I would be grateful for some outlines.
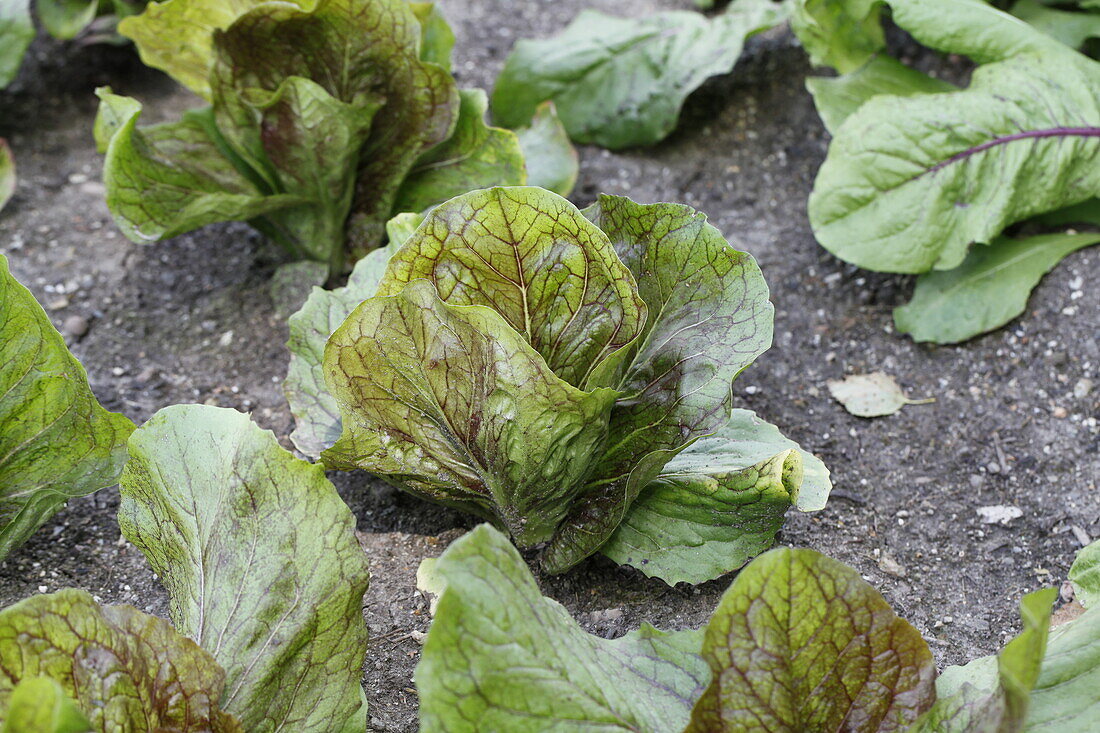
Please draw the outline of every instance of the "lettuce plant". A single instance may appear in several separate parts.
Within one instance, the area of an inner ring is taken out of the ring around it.
[[[618,18],[593,10],[584,11],[558,36],[542,40],[520,40],[509,56],[494,89],[492,103],[494,119],[507,127],[528,125],[541,103],[554,101],[570,137],[577,142],[593,143],[612,149],[656,143],[673,131],[685,98],[711,76],[729,72],[739,58],[745,39],[783,22],[789,6],[769,0],[733,0],[722,14],[710,20],[695,12],[671,11],[638,18]]]
[[[543,560],[550,572],[562,572],[597,550],[667,581],[702,582],[739,566],[769,545],[791,503],[806,511],[822,507],[829,489],[825,467],[750,413],[732,410],[731,381],[771,344],[773,310],[766,285],[753,257],[733,249],[704,216],[682,205],[643,205],[608,195],[583,212],[555,194],[534,187],[482,189],[457,197],[433,210],[415,231],[360,263],[346,291],[315,295],[291,321],[293,361],[286,386],[299,423],[294,440],[333,469],[363,468],[416,495],[470,512],[503,526],[523,548],[546,543]]]
[[[16,171],[15,162],[9,146],[5,139],[0,138],[0,209],[1,211],[14,194],[16,185]]]
[[[422,209],[476,186],[525,183],[524,159],[516,134],[484,124],[485,96],[480,90],[459,91],[447,68],[453,37],[429,4],[392,0],[303,0],[299,2],[198,0],[167,0],[120,24],[120,32],[133,40],[146,63],[162,69],[211,104],[189,112],[178,122],[139,128],[140,103],[104,90],[96,128],[98,145],[106,154],[104,170],[108,206],[123,232],[136,243],[165,239],[216,221],[247,220],[296,257],[326,262],[334,275],[381,243],[386,221],[396,212]]]
[[[126,459],[126,440],[135,427],[127,417],[105,410],[92,394],[84,368],[67,349],[63,340],[31,293],[10,275],[7,258],[0,254],[0,351],[3,355],[3,367],[0,371],[0,504],[0,561],[25,541],[71,499],[115,484]]]
[[[451,732],[492,729],[514,731],[646,730],[655,733],[714,733],[747,731],[973,733],[981,731],[1094,731],[1100,704],[1094,676],[1100,671],[1100,610],[1093,608],[1074,621],[1047,634],[1055,588],[1034,592],[1022,600],[1023,631],[998,654],[945,670],[938,678],[928,645],[855,570],[810,550],[775,549],[753,561],[736,576],[704,630],[663,632],[648,626],[611,641],[585,633],[562,606],[543,596],[521,557],[504,536],[484,524],[459,540],[420,573],[440,595],[415,679],[420,700],[420,730]]]
[[[1003,235],[1007,226],[1097,199],[1100,185],[1100,64],[981,0],[799,0],[791,23],[815,63],[832,66],[843,75],[834,79],[812,79],[808,85],[833,138],[809,200],[809,218],[818,242],[838,257],[867,269],[904,273],[930,273],[919,279],[917,298],[895,314],[898,327],[920,341],[957,342],[1002,325],[1025,309],[1022,297],[1062,256],[1098,240],[1065,232],[1016,241]],[[934,79],[888,56],[880,17],[887,6],[895,23],[931,49],[964,55],[979,64],[965,90]],[[1077,209],[1076,221],[1097,222],[1095,214]]]
[[[358,731],[366,729],[366,711],[359,679],[368,634],[360,608],[368,580],[366,560],[353,532],[355,521],[320,467],[295,458],[246,416],[231,410],[194,405],[165,408],[131,435],[118,519],[124,536],[142,551],[169,590],[172,624],[126,606],[101,606],[85,592],[71,589],[29,598],[0,612],[0,723],[10,730],[19,716],[64,717],[77,726],[61,730]]]

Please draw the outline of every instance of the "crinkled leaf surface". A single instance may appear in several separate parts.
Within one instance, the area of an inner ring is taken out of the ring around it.
[[[559,523],[606,438],[607,418],[615,393],[603,387],[586,393],[559,379],[522,336],[511,328],[498,312],[483,306],[455,306],[442,301],[431,283],[419,279],[392,296],[371,298],[360,305],[329,339],[324,358],[324,381],[340,408],[344,434],[321,457],[330,468],[366,468],[421,496],[461,507],[502,523],[523,546],[545,541]],[[415,246],[415,235],[390,263]]]
[[[1073,252],[1100,242],[1099,233],[1054,233],[1018,239],[999,237],[991,245],[973,247],[962,264],[953,270],[929,272],[920,276],[910,302],[895,309],[894,318],[898,331],[910,334],[917,342],[957,343],[998,328],[1025,312],[1030,292],[1058,262]]]
[[[1031,691],[1038,679],[1047,643],[1052,603],[1057,597],[1056,589],[1046,589],[1029,594],[1020,602],[1024,630],[995,657],[984,657],[961,667],[948,667],[936,682],[938,700],[910,729],[910,733],[1010,733],[1023,730],[1028,710]]]
[[[422,155],[401,185],[393,207],[396,212],[420,212],[470,190],[497,185],[506,186],[524,185],[527,181],[524,154],[517,136],[512,131],[486,125],[485,118],[488,102],[484,90],[466,89],[460,92],[461,104],[455,129],[451,137]]]
[[[553,102],[548,101],[539,105],[529,125],[516,130],[525,160],[528,184],[549,190],[566,197],[572,192],[579,174],[579,160],[577,152],[570,141],[568,133],[557,114]]]
[[[394,295],[413,280],[423,278],[432,282],[445,302],[452,305],[484,305],[492,308],[544,358],[551,369],[569,384],[583,387],[598,364],[633,341],[645,323],[646,311],[631,272],[619,260],[606,235],[561,196],[530,186],[473,191],[435,208],[402,249],[393,256],[377,293],[384,296]]]
[[[610,237],[616,253],[637,279],[639,293],[650,315],[626,368],[612,374],[600,373],[595,380],[621,391],[609,422],[610,440],[607,450],[593,472],[593,484],[547,552],[547,567],[555,571],[565,569],[597,549],[610,536],[639,492],[654,478],[663,464],[691,441],[719,429],[728,421],[731,407],[731,381],[772,343],[773,313],[767,286],[753,257],[730,246],[704,215],[678,204],[640,205],[622,197],[601,196],[598,203],[583,212]]]
[[[325,344],[331,335],[359,303],[375,295],[379,282],[394,251],[399,248],[423,218],[420,214],[403,214],[389,223],[390,244],[372,252],[357,262],[345,286],[328,290],[315,286],[301,309],[288,319],[289,339],[287,345],[291,353],[287,377],[283,383],[283,390],[295,419],[296,426],[290,437],[300,452],[315,458],[339,438],[342,428],[338,405],[325,386],[322,366]]]
[[[823,509],[831,488],[828,470],[823,463],[748,410],[735,409],[728,424],[712,436],[701,438],[669,461],[633,503],[619,527],[600,551],[615,561],[635,567],[647,575],[659,577],[668,582],[701,583],[735,569],[770,546],[788,508],[793,504],[803,511]]]
[[[366,710],[361,704],[360,677],[368,637],[360,606],[368,582],[367,561],[354,536],[354,519],[319,466],[297,459],[280,447],[274,435],[255,426],[248,416],[232,410],[199,405],[165,407],[132,435],[129,460],[123,475],[119,522],[124,536],[143,552],[170,592],[170,612],[177,628],[210,652],[227,673],[222,706],[237,716],[248,731],[322,731],[366,728]]]
[[[512,128],[529,125],[541,102],[552,99],[571,138],[579,142],[594,143],[613,149],[658,142],[673,130],[685,98],[710,76],[729,72],[741,53],[744,38],[782,22],[786,7],[767,0],[737,0],[721,15],[711,20],[690,11],[672,11],[639,18],[621,19],[592,10],[583,11],[559,36],[543,40],[522,40],[516,44],[495,84],[492,107],[496,123]]]
[[[1069,571],[1068,578],[1073,584],[1078,600],[1085,606],[1091,609],[1100,605],[1100,541],[1096,541],[1079,551],[1075,560]]]
[[[35,36],[35,30],[30,11],[30,0],[6,0],[0,6],[0,89],[7,86],[16,76],[25,53]]]
[[[885,36],[881,24],[880,0],[796,0],[791,15],[791,27],[815,66],[830,66],[842,74],[853,72],[865,65],[878,53],[886,47]]]
[[[11,150],[6,140],[0,137],[0,210],[2,210],[14,194],[16,186],[16,170],[14,158]]]
[[[889,731],[904,730],[935,700],[935,666],[928,646],[912,626],[896,616],[885,600],[852,569],[812,551],[780,548],[761,556],[741,572],[722,599],[707,627],[702,651],[713,672],[712,682],[695,705],[688,733],[754,730],[785,731],[851,730]]]
[[[647,486],[629,508],[624,519],[600,551],[618,563],[636,567],[648,576],[660,578],[671,585],[679,582],[702,583],[737,569],[771,546],[797,493],[802,477],[801,456],[793,450],[787,450],[755,466],[730,470],[717,460],[698,469],[680,473],[676,464],[683,452],[666,465],[658,478]]]
[[[211,99],[209,77],[214,58],[213,37],[216,30],[224,30],[245,13],[269,0],[168,0],[164,2],[150,2],[140,15],[124,19],[119,25],[119,33],[133,41],[145,65],[163,70],[179,82],[204,98]],[[317,0],[287,0],[292,3],[303,6],[315,5]]]
[[[420,702],[420,728],[423,733],[497,731],[540,733],[544,731],[645,731],[676,733],[687,723],[691,706],[710,679],[705,662],[699,657],[700,631],[665,633],[647,626],[611,642],[585,633],[560,605],[542,596],[525,563],[505,537],[484,524],[455,542],[441,557],[433,570],[446,584],[415,675]]]
[[[853,71],[838,77],[809,77],[806,81],[807,88],[813,96],[816,109],[829,132],[835,136],[843,122],[868,100],[878,95],[913,96],[918,94],[950,92],[956,89],[951,84],[933,78],[904,64],[890,56],[877,55],[864,65]]]
[[[211,731],[215,733],[236,733],[243,730],[235,718],[218,707],[225,674],[209,653],[175,631],[165,620],[144,614],[129,606],[100,606],[84,591],[70,589],[34,596],[0,611],[0,710],[4,710],[15,686],[26,679],[48,676],[60,684],[66,694],[74,698],[95,731]]]
[[[950,269],[962,264],[971,242],[991,242],[1007,224],[1095,197],[1100,190],[1100,65],[1085,67],[1062,62],[1060,57],[1023,56],[976,69],[969,89],[948,94],[872,98],[839,128],[815,183],[809,206],[810,220],[819,242],[835,255],[862,267],[881,271],[918,273],[931,269]]]
[[[36,0],[35,6],[39,18],[45,28],[53,37],[66,40],[74,38],[90,24],[96,15],[100,0]]]
[[[29,291],[10,274],[6,257],[0,255],[0,426],[0,560],[22,543],[71,498],[82,496],[115,483],[126,459],[126,438],[135,427],[127,417],[104,410],[91,392],[85,370],[67,349],[63,339]]]
[[[6,711],[0,714],[4,718],[0,733],[86,733],[93,730],[88,720],[58,682],[51,677],[27,677],[16,685],[8,698]]]
[[[213,222],[251,218],[304,202],[301,197],[287,194],[266,195],[223,154],[223,145],[208,108],[191,112],[178,122],[161,124],[137,129],[142,106],[135,99],[113,95],[108,87],[97,91],[102,102],[96,124],[97,139],[105,150],[104,179],[107,183],[107,204],[123,234],[135,242],[147,242],[169,238]]]

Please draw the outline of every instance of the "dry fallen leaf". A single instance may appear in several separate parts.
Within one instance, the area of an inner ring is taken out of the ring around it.
[[[861,417],[874,417],[892,415],[908,404],[922,404],[933,402],[933,398],[921,400],[912,400],[907,397],[892,377],[882,372],[876,372],[865,375],[851,375],[842,380],[828,380],[827,385],[831,394],[851,414]]]

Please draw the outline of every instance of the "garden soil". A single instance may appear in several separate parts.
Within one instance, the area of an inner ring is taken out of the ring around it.
[[[1068,257],[1038,288],[1025,315],[1006,328],[958,347],[921,346],[894,332],[890,310],[911,292],[912,278],[859,272],[819,248],[807,223],[806,201],[829,141],[803,85],[810,68],[790,32],[781,27],[751,41],[734,74],[711,80],[689,99],[677,130],[659,146],[616,153],[582,147],[582,173],[573,201],[586,206],[600,191],[651,201],[681,201],[704,211],[728,239],[760,260],[776,309],[774,346],[735,383],[737,405],[755,410],[828,463],[836,486],[827,509],[810,515],[792,511],[778,541],[821,551],[857,568],[925,636],[942,666],[993,652],[1017,631],[1019,597],[1042,586],[1062,586],[1076,550],[1100,532],[1100,431],[1096,422],[1100,404],[1100,247]],[[40,39],[18,82],[0,97],[0,134],[11,140],[21,177],[16,196],[0,217],[0,249],[67,337],[104,405],[141,423],[167,404],[198,402],[245,410],[286,444],[292,424],[280,387],[288,363],[285,295],[273,298],[270,283],[282,255],[244,224],[214,225],[160,244],[133,245],[116,230],[103,203],[101,161],[92,144],[93,86],[106,84],[145,101],[147,122],[171,119],[198,102],[162,76],[141,66],[127,48],[68,48]],[[331,476],[353,510],[374,574],[363,606],[372,636],[364,670],[372,730],[415,731],[416,697],[412,675],[430,619],[427,600],[415,587],[416,567],[474,524],[469,517],[413,499],[358,473]],[[0,604],[74,585],[103,600],[166,615],[166,594],[139,552],[121,538],[116,524],[117,488],[72,502],[0,566]],[[704,624],[730,579],[673,588],[597,556],[563,577],[539,577],[540,585],[591,632],[612,638],[648,622],[668,630]],[[678,6],[649,0],[442,0],[457,33],[456,73],[462,85],[489,87],[515,39],[553,34],[586,5],[625,15]],[[894,376],[911,397],[936,400],[872,421],[851,416],[829,397],[826,380],[878,370]],[[1011,507],[999,522],[982,507]]]

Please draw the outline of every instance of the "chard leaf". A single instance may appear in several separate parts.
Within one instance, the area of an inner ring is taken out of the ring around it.
[[[4,88],[14,80],[26,51],[35,37],[35,30],[30,11],[30,0],[6,0],[0,7],[0,89]]]
[[[791,27],[815,66],[830,66],[843,75],[860,69],[886,47],[885,36],[881,24],[881,0],[796,0],[791,15]]]
[[[358,304],[375,295],[380,280],[391,256],[424,218],[418,214],[403,214],[389,222],[390,244],[386,247],[375,250],[357,262],[345,286],[328,290],[315,286],[301,309],[288,319],[289,339],[287,345],[291,353],[287,377],[283,383],[283,390],[295,418],[296,426],[290,437],[299,451],[315,459],[339,438],[342,428],[338,405],[325,386],[322,365],[326,341]]]
[[[637,279],[639,293],[650,315],[625,371],[618,375],[596,374],[594,381],[614,386],[621,394],[609,419],[610,446],[594,469],[591,486],[545,555],[548,569],[563,571],[596,550],[611,535],[640,491],[655,478],[662,464],[693,441],[724,426],[730,417],[732,380],[771,344],[773,313],[766,284],[753,257],[733,249],[704,216],[688,207],[674,204],[639,205],[623,197],[601,196],[597,204],[583,212],[609,236],[617,254]]]
[[[978,68],[967,91],[902,98],[880,97],[869,100],[839,128],[817,178],[809,204],[810,220],[817,238],[832,254],[861,267],[882,271],[919,273],[931,269],[950,269],[962,264],[971,242],[990,243],[1008,224],[1095,197],[1100,188],[1100,67],[1085,68],[1048,56],[1024,56]]]
[[[410,2],[410,6],[420,25],[421,33],[420,58],[424,61],[436,64],[449,72],[452,67],[452,54],[455,41],[454,34],[437,4],[433,2]]]
[[[1073,585],[1078,599],[1083,606],[1090,608],[1100,606],[1100,541],[1096,541],[1079,551],[1075,560],[1069,571],[1068,578]]]
[[[147,65],[164,71],[177,81],[208,100],[212,98],[209,78],[214,59],[213,38],[215,31],[224,30],[245,13],[269,0],[168,0],[164,2],[150,2],[141,14],[123,19],[118,26],[119,33],[133,41],[143,62]],[[316,0],[286,0],[297,5],[315,4]]]
[[[7,204],[15,193],[16,183],[16,168],[14,158],[10,148],[6,140],[0,137],[0,211]]]
[[[577,152],[570,142],[568,134],[556,112],[553,102],[548,101],[539,105],[529,125],[516,130],[525,160],[528,184],[552,191],[562,196],[568,196],[573,191],[579,172],[579,161]]]
[[[641,330],[647,314],[630,271],[618,259],[606,235],[584,217],[572,204],[551,192],[531,187],[485,189],[458,197],[432,210],[424,223],[392,259],[379,287],[378,295],[393,296],[414,279],[429,279],[449,305],[482,305],[492,308],[544,358],[552,370],[570,385],[586,386],[597,365],[612,354],[618,360]]]
[[[11,692],[5,713],[0,713],[4,718],[0,733],[86,733],[93,730],[90,723],[61,686],[54,679],[47,677],[27,677],[18,683]]]
[[[266,195],[226,157],[208,108],[186,113],[180,122],[160,124],[137,129],[142,106],[135,99],[114,95],[108,87],[96,91],[102,102],[96,122],[96,138],[105,151],[104,180],[108,182],[107,204],[122,232],[135,243],[166,239],[213,222],[248,219],[305,202],[302,198],[292,195]]]
[[[1031,695],[1026,728],[1027,732],[1056,733],[1092,733],[1096,728],[1096,721],[1100,719],[1100,684],[1100,608],[1093,607],[1073,622],[1062,625],[1051,632],[1039,676]]]
[[[499,520],[523,546],[545,541],[558,525],[606,438],[607,418],[615,393],[603,387],[586,393],[557,378],[537,352],[494,310],[481,306],[452,305],[441,300],[431,282],[415,280],[394,296],[372,298],[359,305],[330,338],[324,356],[324,381],[340,408],[344,431],[336,444],[321,455],[329,468],[365,468],[420,496]],[[415,236],[394,257],[393,262],[415,246]]]
[[[1035,0],[1019,0],[1011,7],[1011,13],[1027,23],[1071,48],[1080,48],[1091,38],[1100,37],[1100,15],[1067,11],[1049,7]]]
[[[792,503],[804,512],[823,509],[831,488],[828,468],[818,459],[781,434],[778,429],[747,410],[735,409],[728,424],[712,436],[701,438],[665,464],[658,478],[643,490],[601,552],[617,562],[633,566],[651,577],[659,577],[672,585],[678,582],[701,583],[737,568],[768,547]]]
[[[695,631],[661,632],[647,625],[612,642],[585,633],[559,604],[542,596],[525,563],[506,538],[484,524],[453,543],[435,565],[434,573],[446,583],[414,677],[420,699],[421,731],[444,732],[495,730],[519,733],[549,731],[647,731],[676,733],[687,723],[692,703],[707,684],[709,673],[699,654],[701,634]]]
[[[949,92],[956,89],[953,85],[933,78],[907,66],[890,56],[877,55],[860,68],[839,77],[809,77],[806,81],[807,90],[813,95],[816,108],[830,134],[836,136],[841,124],[866,102],[877,95],[891,95],[895,97],[907,97],[919,94]]]
[[[467,89],[460,92],[461,103],[456,126],[451,137],[421,156],[402,184],[395,201],[394,210],[401,212],[420,212],[470,190],[496,185],[522,185],[527,182],[523,151],[516,133],[484,123],[488,103],[485,92],[479,89]]]
[[[1018,239],[999,237],[991,245],[972,248],[963,264],[953,270],[921,274],[909,304],[895,308],[894,319],[899,333],[909,333],[917,342],[957,343],[998,328],[1024,312],[1031,291],[1045,274],[1070,253],[1100,242],[1100,233],[1057,233]]]
[[[25,541],[71,498],[86,495],[115,483],[126,459],[126,439],[135,426],[124,416],[104,410],[91,392],[85,370],[67,349],[63,339],[29,291],[10,274],[7,259],[0,254],[0,352],[3,356],[0,371],[0,452],[0,561]]]
[[[685,98],[710,76],[729,72],[739,58],[745,38],[782,22],[786,7],[767,0],[737,0],[721,15],[711,20],[690,11],[671,11],[640,18],[621,19],[591,10],[582,11],[560,35],[546,40],[522,40],[516,44],[496,82],[492,101],[494,120],[510,129],[529,125],[540,103],[552,99],[572,140],[593,143],[612,149],[656,143],[673,130]]]
[[[4,710],[15,687],[24,680],[46,676],[56,681],[87,717],[94,731],[211,731],[215,733],[234,733],[244,730],[234,717],[218,708],[225,674],[209,653],[175,631],[168,623],[127,606],[99,606],[86,592],[68,589],[54,593],[34,596],[0,611],[0,710]]]
[[[948,667],[936,682],[938,698],[934,705],[909,729],[910,733],[1010,733],[1023,730],[1028,711],[1030,694],[1039,676],[1047,643],[1052,603],[1058,595],[1056,589],[1046,589],[1029,594],[1020,602],[1024,628],[1020,635],[1006,645],[999,655],[976,660],[964,667]]]
[[[164,408],[131,436],[129,461],[123,475],[119,523],[124,536],[144,553],[169,590],[171,615],[177,628],[209,651],[226,672],[223,707],[237,716],[248,731],[325,731],[367,727],[359,679],[368,637],[360,606],[368,581],[366,559],[354,536],[354,519],[319,466],[297,459],[280,447],[274,435],[255,426],[248,416],[228,409],[191,405]]]
[[[787,450],[750,468],[722,466],[720,461],[701,470],[681,473],[675,464],[686,452],[666,464],[659,477],[645,488],[630,507],[624,519],[600,551],[619,564],[631,565],[650,577],[658,577],[671,585],[681,582],[702,583],[737,569],[771,546],[797,493],[802,477],[801,456],[793,450]]]
[[[73,39],[91,23],[96,16],[100,0],[36,0],[35,6],[39,18],[48,33],[57,39],[68,40]]]
[[[902,730],[933,704],[935,668],[930,650],[914,627],[896,616],[884,599],[854,570],[812,551],[780,548],[763,555],[742,571],[726,592],[707,627],[702,652],[713,673],[711,684],[696,703],[687,733],[752,730]]]

